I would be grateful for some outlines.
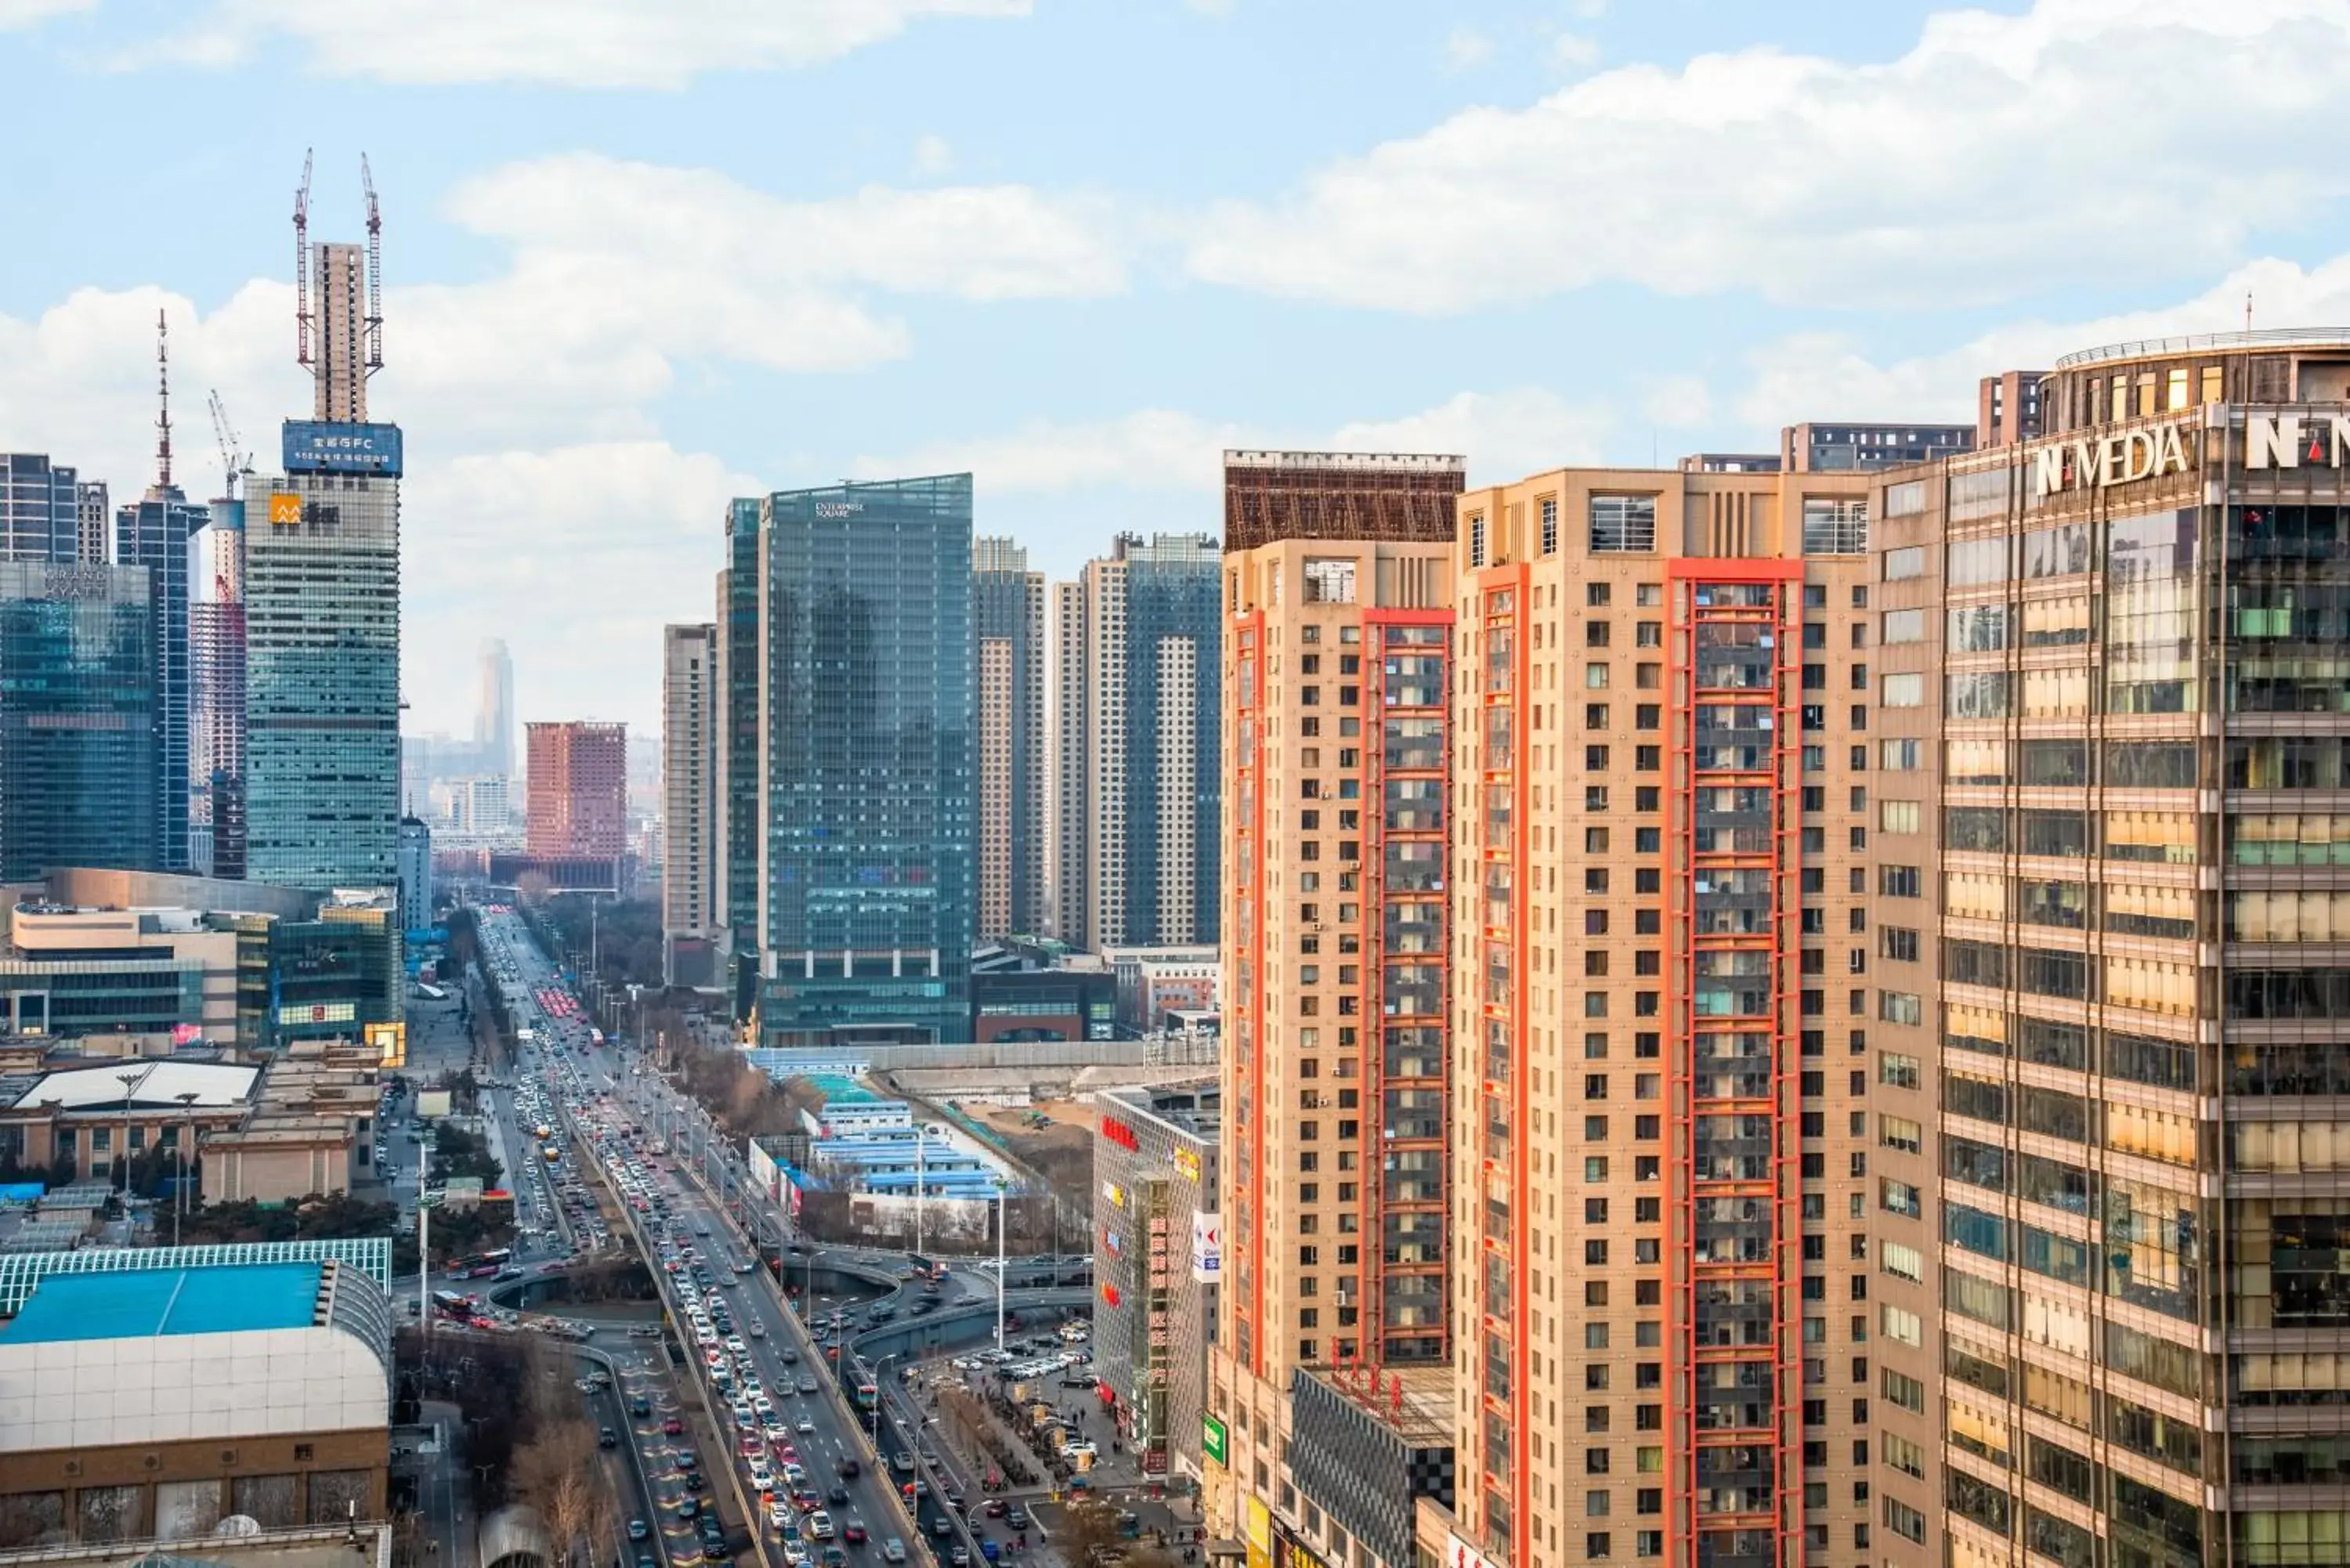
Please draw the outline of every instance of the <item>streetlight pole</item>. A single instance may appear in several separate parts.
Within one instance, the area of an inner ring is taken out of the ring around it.
[[[1000,1173],[993,1179],[997,1199],[998,1260],[997,1281],[997,1314],[995,1345],[999,1353],[1004,1349],[1005,1288],[1006,1275],[1006,1244],[1008,1231],[1008,1183]]]
[[[925,1160],[927,1138],[927,1129],[917,1116],[914,1125],[916,1138],[916,1174],[917,1181],[915,1192],[916,1245],[914,1251],[919,1254],[924,1251],[924,1226],[926,1175]]]
[[[132,1108],[133,1095],[137,1086],[152,1068],[120,1073],[115,1075],[124,1086],[124,1135],[120,1155],[123,1166],[122,1204],[126,1224],[130,1219],[129,1201]]]
[[[193,1140],[192,1121],[192,1106],[199,1095],[194,1091],[183,1091],[175,1096],[182,1104],[183,1114],[182,1137],[180,1141],[181,1177],[175,1189],[173,1245],[176,1249],[181,1243],[181,1220],[188,1206],[186,1193],[190,1145]]]

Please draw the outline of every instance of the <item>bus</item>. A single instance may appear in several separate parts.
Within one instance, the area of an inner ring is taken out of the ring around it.
[[[479,1298],[447,1290],[432,1292],[432,1300],[435,1314],[441,1317],[461,1321],[470,1319],[477,1311]]]
[[[450,1264],[451,1272],[469,1272],[485,1268],[493,1272],[509,1262],[512,1255],[510,1249],[497,1249],[458,1258]]]
[[[914,1278],[929,1280],[945,1279],[949,1272],[946,1265],[919,1254],[909,1254],[910,1272]]]
[[[872,1381],[869,1374],[861,1374],[855,1386],[855,1405],[859,1411],[871,1412],[876,1408],[879,1399],[879,1388],[877,1383]]]

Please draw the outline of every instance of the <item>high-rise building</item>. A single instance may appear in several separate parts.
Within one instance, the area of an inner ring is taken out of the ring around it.
[[[624,724],[576,722],[533,722],[525,724],[527,780],[525,846],[531,857],[549,860],[617,861],[627,850],[627,737]]]
[[[2275,1564],[2346,1560],[2336,1471],[2350,1306],[2342,1264],[2350,974],[2341,954],[2349,822],[2333,805],[2350,785],[2350,644],[2338,607],[2350,593],[2350,332],[2293,331],[2171,339],[2068,355],[2040,382],[2043,438],[1877,479],[1875,826],[1867,868],[1874,921],[1871,1193],[1878,1399],[1873,1484],[1882,1510],[1874,1558],[1897,1568],[2001,1563]]]
[[[244,593],[244,504],[239,499],[213,501],[209,524],[193,537],[188,571],[189,599],[191,857],[199,874],[225,879],[241,878],[245,867],[246,650]]]
[[[1222,794],[1224,1010],[1222,1289],[1208,1411],[1230,1444],[1211,1484],[1211,1509],[1222,1518],[1293,1516],[1315,1445],[1369,1489],[1388,1479],[1377,1459],[1364,1459],[1361,1389],[1369,1377],[1409,1384],[1416,1402],[1451,1377],[1450,1130],[1450,786],[1454,578],[1451,505],[1464,481],[1462,458],[1419,455],[1231,453],[1227,473],[1261,497],[1299,476],[1314,504],[1273,513],[1227,506],[1247,545],[1224,554],[1221,696],[1226,750]],[[1380,1562],[1409,1563],[1410,1542],[1375,1541]],[[1409,1497],[1398,1489],[1383,1506],[1408,1529]],[[1369,532],[1351,540],[1321,524],[1336,515]],[[1395,1454],[1415,1438],[1382,1426]],[[1323,1495],[1316,1517],[1345,1506]]]
[[[2041,386],[2047,373],[2040,370],[2012,370],[1981,379],[1979,384],[1978,416],[1974,449],[1982,450],[2033,440],[2043,433]]]
[[[1087,563],[1077,584],[1056,590],[1050,658],[1053,708],[1045,791],[1053,805],[1054,882],[1060,940],[1091,950],[1122,943],[1212,942],[1217,920],[1219,549],[1213,535],[1120,536],[1109,556]],[[1081,843],[1082,865],[1071,858]]]
[[[513,662],[506,643],[501,639],[484,639],[479,651],[479,680],[474,740],[477,753],[475,772],[511,777],[514,773],[514,738],[515,727]]]
[[[765,1044],[825,1044],[851,1039],[954,1041],[967,1036],[975,860],[971,476],[955,474],[780,493],[730,508],[726,587],[726,803],[731,816],[748,794],[756,811],[750,829],[729,820],[729,909],[742,897],[736,834],[754,856],[751,920],[732,929],[737,953],[755,953],[757,1026]],[[753,595],[748,628],[736,619],[743,594]]]
[[[1866,1245],[1870,943],[1864,866],[1870,833],[1871,571],[1866,474],[1801,470],[1774,473],[1563,470],[1463,496],[1456,547],[1463,680],[1456,689],[1454,910],[1460,928],[1453,1085],[1460,1116],[1453,1154],[1459,1396],[1457,1534],[1486,1558],[1530,1568],[1598,1556],[1763,1568],[1867,1556],[1874,1510],[1861,1472],[1878,1401]]]
[[[661,857],[665,979],[671,985],[710,985],[716,982],[715,954],[720,928],[719,893],[718,739],[721,708],[717,626],[706,623],[664,628]]]
[[[54,464],[46,454],[0,452],[0,562],[73,563],[81,560],[79,490],[74,468]]]
[[[1008,538],[981,537],[973,543],[972,629],[975,655],[978,874],[976,901],[979,935],[991,938],[1042,932],[1045,864],[1045,578],[1028,570],[1026,554]]]
[[[1084,585],[1057,581],[1047,586],[1045,688],[1043,743],[1045,805],[1043,863],[1044,934],[1075,946],[1083,946],[1087,852],[1092,814],[1088,799],[1086,759],[1087,701]]]
[[[400,477],[403,466],[400,428],[368,421],[367,378],[381,364],[372,271],[359,245],[304,242],[304,264],[315,268],[316,312],[308,309],[307,276],[298,358],[314,372],[314,420],[284,425],[282,477],[255,476],[247,482],[248,504],[259,524],[245,531],[247,753],[246,802],[247,873],[253,879],[311,888],[391,887],[397,880],[395,830],[400,813]]]
[[[1858,470],[1880,470],[1935,460],[1972,449],[1977,432],[1971,425],[1807,421],[1783,429],[1779,468],[1787,472],[1835,472]]]
[[[761,750],[765,729],[760,704],[764,686],[765,639],[761,617],[764,544],[761,525],[763,504],[757,498],[737,498],[729,504],[726,524],[726,564],[715,577],[715,621],[719,679],[715,794],[719,807],[714,853],[718,879],[714,902],[727,936],[724,981],[734,992],[734,1022],[747,1022],[754,1010],[760,965],[758,954],[763,806]]]
[[[109,487],[104,481],[85,481],[76,483],[78,556],[82,565],[109,565],[109,535],[111,517]]]
[[[177,485],[163,480],[150,487],[139,501],[118,509],[114,522],[113,559],[117,564],[148,568],[154,596],[152,645],[157,661],[155,722],[157,726],[155,792],[161,870],[186,870],[192,863],[192,729],[194,704],[191,608],[192,544],[213,519],[209,505],[190,502]]]
[[[157,856],[151,585],[146,568],[0,560],[0,881],[29,880],[59,865],[151,867]]]
[[[426,824],[414,816],[403,816],[396,827],[398,867],[398,908],[401,931],[428,929],[432,924],[434,890],[433,887],[432,835]]]

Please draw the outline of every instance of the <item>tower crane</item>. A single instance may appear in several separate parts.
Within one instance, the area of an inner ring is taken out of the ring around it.
[[[297,189],[293,218],[296,247],[297,318],[297,363],[307,366],[313,363],[310,337],[312,317],[308,302],[309,254],[307,236],[314,150],[306,150],[305,164]]]
[[[242,480],[254,472],[251,452],[239,453],[241,441],[230,421],[218,389],[211,389],[208,400],[213,424],[224,464],[225,497],[234,501],[242,495]]]

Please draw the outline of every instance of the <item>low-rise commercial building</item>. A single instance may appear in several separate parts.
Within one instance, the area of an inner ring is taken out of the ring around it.
[[[0,1332],[0,1546],[207,1536],[226,1518],[242,1514],[267,1530],[384,1518],[390,1451],[391,1312],[385,1292],[362,1271],[334,1261],[47,1275]]]
[[[1214,1079],[1191,1084],[1109,1091],[1097,1097],[1101,1112],[1095,1158],[1096,1189],[1094,1220],[1096,1371],[1098,1395],[1116,1414],[1120,1432],[1149,1474],[1201,1475],[1204,1427],[1205,1371],[1215,1326],[1214,1299],[1222,1263],[1216,1178],[1221,1094]]]
[[[1112,947],[1104,955],[1115,978],[1118,1023],[1127,1037],[1146,1034],[1172,1027],[1168,1015],[1176,1012],[1212,1012],[1220,1007],[1221,966],[1219,950],[1213,946]]]

